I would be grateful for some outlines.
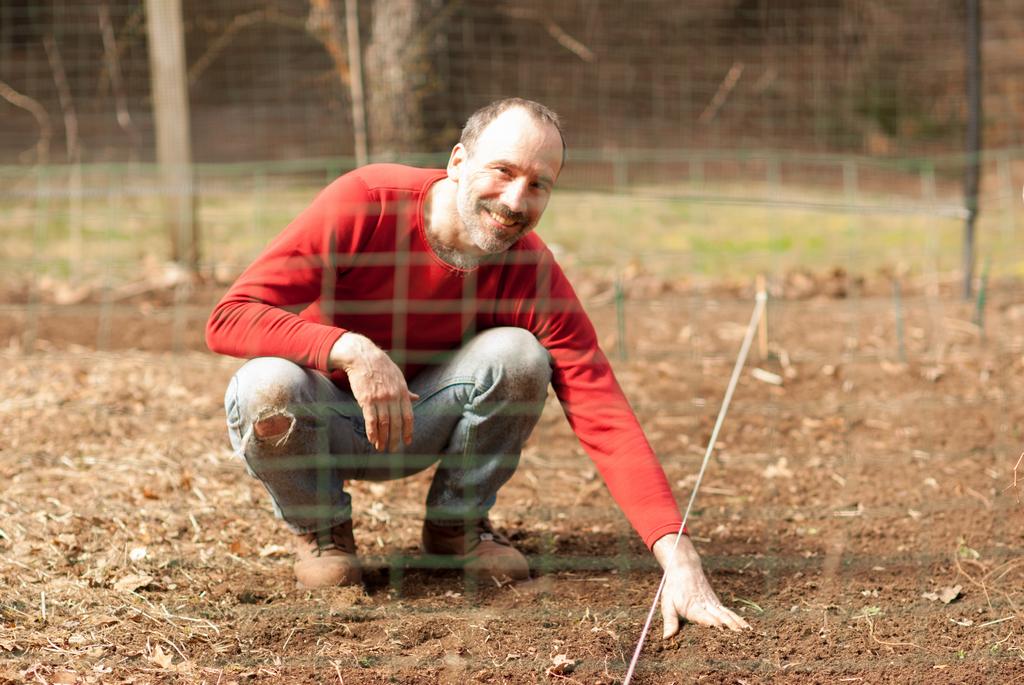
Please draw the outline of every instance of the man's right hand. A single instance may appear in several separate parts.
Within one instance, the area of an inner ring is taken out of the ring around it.
[[[413,433],[413,415],[411,402],[419,399],[418,395],[411,393],[400,370],[387,354],[365,336],[347,330],[332,347],[329,362],[331,370],[340,369],[347,374],[352,392],[363,413],[368,441],[379,451],[397,451],[400,439],[406,445],[411,444]]]

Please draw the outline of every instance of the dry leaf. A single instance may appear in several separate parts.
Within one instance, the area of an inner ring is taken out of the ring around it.
[[[56,536],[56,541],[63,546],[70,549],[77,548],[78,544],[76,536],[70,533],[64,533]]]
[[[169,653],[165,653],[159,644],[153,648],[152,654],[146,657],[147,660],[165,669],[169,669],[172,668],[173,660],[173,655]]]
[[[382,502],[375,500],[367,510],[367,512],[370,516],[383,523],[388,523],[390,520],[390,515],[386,510]]]
[[[114,616],[102,614],[88,616],[87,624],[94,626],[102,626],[120,623],[120,620]]]
[[[783,378],[777,374],[758,367],[751,370],[751,375],[756,379],[769,384],[779,386],[783,385]]]
[[[78,677],[74,672],[66,671],[58,671],[51,676],[50,682],[54,684],[65,685],[73,685],[78,682]]]
[[[577,664],[576,660],[570,658],[565,654],[557,654],[552,659],[552,665],[547,668],[547,675],[556,675],[563,676],[572,673]]]
[[[958,584],[954,586],[942,588],[938,593],[934,592],[926,592],[922,593],[921,597],[932,601],[941,601],[945,604],[949,604],[961,596],[962,586]]]
[[[958,584],[954,586],[942,588],[938,594],[938,598],[945,604],[949,604],[960,597],[962,589],[962,586]]]
[[[908,367],[905,363],[894,363],[884,360],[882,360],[880,364],[883,371],[889,375],[899,375],[905,373]]]
[[[260,550],[259,556],[263,558],[271,557],[272,558],[287,556],[290,552],[288,548],[280,545],[269,544]]]
[[[780,457],[776,464],[770,465],[764,470],[763,475],[766,478],[793,478],[793,472],[788,469],[787,461],[787,457]]]
[[[52,294],[54,303],[60,305],[76,305],[85,302],[93,292],[93,286],[90,284],[84,284],[76,287],[66,283],[58,283],[54,289]]]
[[[144,574],[129,574],[114,583],[113,589],[124,592],[132,592],[150,585],[155,579],[151,576]]]

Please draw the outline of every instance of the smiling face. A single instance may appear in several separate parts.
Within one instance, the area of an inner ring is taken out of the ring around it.
[[[448,177],[457,184],[456,208],[461,228],[459,239],[460,247],[475,256],[498,253],[506,250],[536,226],[546,206],[562,164],[563,147],[560,135],[554,126],[537,120],[522,108],[513,108],[502,113],[484,129],[469,150],[460,143],[454,148],[448,166]]]

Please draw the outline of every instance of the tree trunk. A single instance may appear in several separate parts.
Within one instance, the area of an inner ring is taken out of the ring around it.
[[[376,0],[373,4],[373,14],[365,71],[367,88],[369,131],[372,151],[376,155],[387,157],[409,152],[424,152],[429,144],[425,115],[425,104],[431,90],[436,88],[437,83],[431,83],[432,41],[425,40],[422,31],[427,12],[423,0]]]

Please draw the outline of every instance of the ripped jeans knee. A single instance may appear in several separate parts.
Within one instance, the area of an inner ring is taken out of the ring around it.
[[[296,421],[294,414],[286,409],[274,408],[268,408],[257,414],[252,427],[254,439],[269,443],[278,448],[288,440],[295,427]]]
[[[309,532],[329,527],[351,516],[350,498],[342,491],[342,474],[336,467],[328,428],[345,408],[344,400],[325,376],[282,359],[259,358],[247,362],[231,380],[225,396],[229,439],[236,455],[243,460],[249,473],[261,481],[271,496],[275,511],[295,532]]]

